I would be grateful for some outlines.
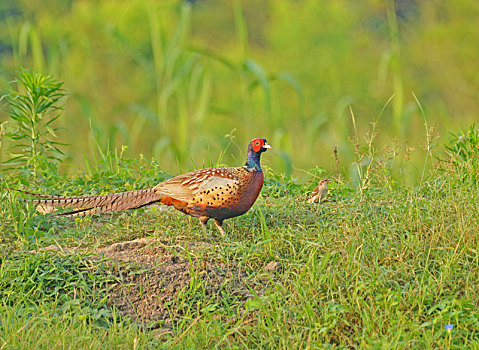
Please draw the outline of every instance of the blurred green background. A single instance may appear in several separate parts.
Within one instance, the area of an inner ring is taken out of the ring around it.
[[[316,0],[200,0],[196,1],[144,0],[1,0],[0,5],[0,90],[6,90],[22,66],[53,75],[67,90],[64,115],[57,121],[65,130],[60,133],[61,140],[69,144],[64,165],[66,171],[83,167],[83,158],[97,155],[96,139],[102,149],[115,150],[127,144],[129,156],[154,156],[169,174],[215,163],[230,140],[224,137],[234,131],[234,146],[228,149],[222,161],[229,165],[243,165],[247,142],[255,137],[265,137],[275,149],[264,157],[264,163],[277,171],[301,176],[302,170],[322,166],[330,173],[336,168],[331,150],[337,145],[341,169],[347,172],[354,157],[354,145],[349,138],[355,134],[350,109],[354,112],[359,135],[364,135],[386,106],[378,125],[379,133],[377,141],[381,146],[414,147],[413,158],[423,159],[426,134],[424,120],[413,93],[423,107],[429,125],[437,125],[437,131],[445,141],[448,132],[464,128],[479,116],[479,2],[475,0],[367,0],[363,1],[347,0],[324,1]],[[8,118],[7,112],[1,111],[0,122]]]

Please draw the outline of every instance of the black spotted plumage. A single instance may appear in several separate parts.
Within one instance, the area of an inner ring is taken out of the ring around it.
[[[35,202],[39,211],[43,213],[52,213],[57,208],[72,208],[73,210],[69,212],[57,214],[74,216],[105,213],[137,208],[156,202],[172,206],[185,213],[199,218],[203,228],[209,219],[213,219],[220,232],[224,233],[222,226],[223,220],[244,214],[251,208],[260,193],[264,179],[260,163],[261,153],[271,148],[265,139],[253,139],[248,146],[248,155],[246,163],[243,167],[233,167],[207,168],[180,175],[160,183],[156,186],[148,189],[94,196],[64,197],[39,194],[23,191],[28,194],[39,198]]]

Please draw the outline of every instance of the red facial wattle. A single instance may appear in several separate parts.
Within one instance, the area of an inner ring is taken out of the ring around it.
[[[264,141],[261,139],[256,139],[251,142],[253,147],[253,149],[255,152],[259,152],[264,145]]]

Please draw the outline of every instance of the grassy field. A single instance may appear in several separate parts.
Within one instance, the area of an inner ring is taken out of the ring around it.
[[[41,173],[41,181],[27,185],[21,172],[10,175],[1,183],[2,203],[0,210],[1,248],[0,271],[0,349],[61,348],[357,348],[479,348],[478,245],[479,207],[477,130],[473,128],[434,154],[431,169],[425,173],[420,184],[412,187],[397,183],[391,175],[383,152],[378,152],[369,166],[363,169],[359,188],[349,179],[338,177],[332,185],[327,201],[314,205],[306,203],[306,196],[315,183],[299,185],[294,180],[267,170],[263,193],[247,215],[226,221],[226,236],[220,236],[212,226],[206,235],[195,219],[173,210],[151,208],[109,215],[80,218],[48,218],[38,214],[22,195],[9,188],[27,188],[38,192],[59,194],[104,193],[149,187],[167,177],[155,160],[131,159],[108,154],[82,174],[63,176],[51,171]]]
[[[0,3],[0,181],[0,349],[67,349],[318,348],[479,349],[479,131],[472,122],[477,119],[478,1],[470,0],[423,2],[404,0],[319,2],[315,0],[205,1],[9,0]],[[42,216],[21,190],[58,195],[101,194],[147,188],[185,171],[211,166],[241,166],[245,162],[247,141],[264,136],[273,147],[261,159],[266,179],[261,195],[247,215],[225,221],[226,236],[220,236],[212,225],[205,234],[196,219],[163,207],[152,207],[108,215],[77,218]],[[333,179],[326,202],[308,205],[307,196],[323,176]]]

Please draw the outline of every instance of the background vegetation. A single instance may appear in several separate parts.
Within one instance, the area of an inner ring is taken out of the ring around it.
[[[127,154],[153,156],[171,173],[208,164],[210,157],[215,158],[229,141],[225,136],[235,129],[236,146],[229,149],[223,161],[231,165],[243,162],[246,143],[253,137],[266,137],[276,150],[265,161],[275,169],[288,174],[297,169],[308,169],[320,165],[329,171],[336,167],[331,157],[333,146],[338,146],[341,170],[350,171],[349,165],[354,157],[354,145],[347,142],[354,132],[349,105],[355,114],[359,134],[363,133],[378,116],[390,97],[395,95],[385,109],[378,126],[381,133],[380,143],[389,146],[394,138],[401,147],[414,146],[415,152],[410,153],[419,171],[410,175],[415,180],[420,174],[425,151],[422,142],[426,133],[422,116],[412,91],[423,106],[430,125],[437,125],[437,132],[444,137],[446,133],[477,118],[479,109],[477,64],[479,52],[478,2],[473,0],[447,1],[380,0],[319,2],[315,0],[227,1],[206,0],[198,1],[110,0],[88,1],[38,1],[6,0],[0,6],[0,89],[7,89],[22,66],[55,76],[66,87],[65,114],[59,123],[65,130],[59,135],[68,145],[66,168],[84,168],[83,155],[98,156],[97,141],[103,150],[128,146]],[[7,114],[0,111],[0,120],[6,120]]]
[[[473,1],[272,1],[59,1],[31,1],[0,2],[0,83],[3,90],[0,129],[0,349],[63,348],[438,348],[479,349],[479,239],[479,131],[473,122],[477,114],[478,4]],[[242,164],[247,142],[254,136],[266,136],[275,148],[264,156],[265,182],[261,195],[249,213],[225,222],[226,236],[203,232],[194,218],[175,212],[148,208],[109,215],[75,218],[40,215],[17,189],[67,195],[96,194],[150,187],[184,169],[216,164]],[[305,200],[324,170],[334,179],[327,202],[311,205]],[[129,248],[129,239],[147,239],[147,246]],[[296,181],[292,173],[310,181]]]

